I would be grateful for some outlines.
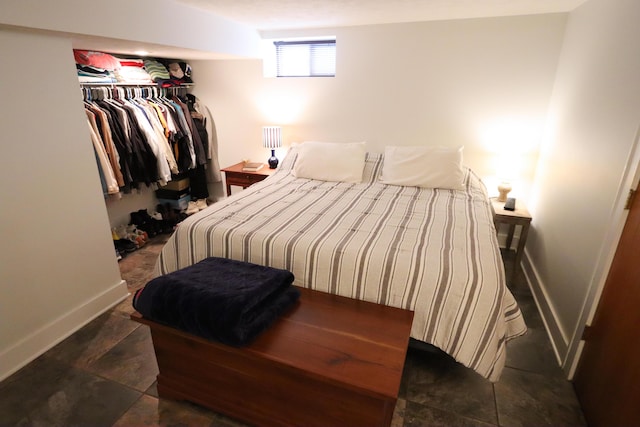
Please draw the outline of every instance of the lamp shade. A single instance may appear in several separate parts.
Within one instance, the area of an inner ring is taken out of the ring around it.
[[[282,146],[282,138],[281,127],[277,126],[267,126],[263,128],[263,146],[266,148],[272,148],[270,149],[278,148]]]

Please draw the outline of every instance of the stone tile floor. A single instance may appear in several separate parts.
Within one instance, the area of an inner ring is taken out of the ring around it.
[[[190,403],[169,401],[158,397],[155,382],[157,367],[148,328],[128,319],[132,310],[131,297],[102,315],[13,375],[0,383],[0,426],[239,426],[243,424]],[[534,301],[520,272],[510,287],[521,307],[529,328],[528,334],[508,343],[507,365],[499,382],[493,384],[454,361],[445,354],[413,345],[409,349],[399,397],[392,426],[586,426],[571,383],[565,379],[558,365]],[[119,262],[122,276],[132,291],[148,282],[157,255],[168,236],[161,236]],[[504,252],[504,261],[512,261],[513,253]],[[513,262],[506,262],[507,274]]]

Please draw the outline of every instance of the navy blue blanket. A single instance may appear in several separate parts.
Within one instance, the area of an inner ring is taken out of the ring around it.
[[[237,346],[247,345],[270,325],[278,316],[299,299],[299,291],[291,285],[294,279],[292,272],[244,262],[221,258],[211,257],[193,265],[151,280],[134,294],[133,307],[146,318],[206,338]]]

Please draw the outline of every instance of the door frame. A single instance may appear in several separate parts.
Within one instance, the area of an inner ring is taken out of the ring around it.
[[[569,380],[573,380],[584,346],[585,342],[582,338],[585,328],[592,324],[608,275],[628,214],[624,208],[627,201],[630,189],[636,189],[636,197],[640,197],[638,193],[640,180],[640,127],[638,127],[632,147],[626,164],[617,196],[610,215],[609,225],[590,283],[586,299],[583,304],[577,325],[572,335],[565,358],[562,362],[562,367]]]

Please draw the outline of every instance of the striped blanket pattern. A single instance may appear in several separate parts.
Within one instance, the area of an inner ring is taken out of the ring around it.
[[[527,332],[524,320],[513,296],[506,287],[505,274],[493,223],[492,210],[484,185],[471,169],[465,169],[465,191],[384,185],[378,182],[383,160],[382,155],[367,153],[363,183],[356,184],[299,179],[290,174],[297,153],[293,146],[274,175],[191,216],[181,223],[161,252],[156,265],[155,275],[167,274],[213,256],[228,258],[288,270],[296,277],[293,285],[415,311],[411,337],[432,344],[491,381],[497,381],[504,367],[506,341]]]

